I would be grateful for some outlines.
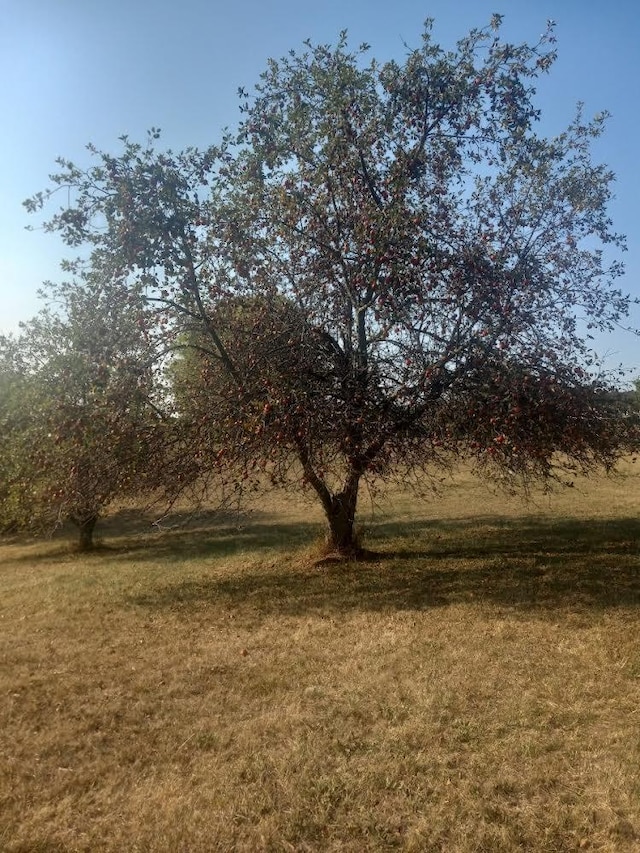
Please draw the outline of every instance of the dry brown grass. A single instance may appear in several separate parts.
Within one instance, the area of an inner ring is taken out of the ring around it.
[[[547,851],[640,849],[640,478],[629,464],[625,480],[600,482],[527,506],[492,496],[462,475],[434,505],[417,504],[410,496],[392,495],[374,515],[364,506],[368,543],[390,555],[375,562],[314,568],[307,543],[321,531],[311,509],[270,499],[248,519],[202,517],[189,527],[156,534],[137,530],[130,515],[112,517],[105,534],[109,547],[88,558],[70,553],[62,542],[12,542],[0,547],[1,669],[0,849],[12,853],[68,851]]]

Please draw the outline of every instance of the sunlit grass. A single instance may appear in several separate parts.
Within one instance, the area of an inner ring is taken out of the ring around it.
[[[637,850],[640,844],[640,479],[630,464],[623,479],[586,484],[529,505],[495,496],[463,475],[431,505],[393,492],[377,507],[361,505],[367,545],[381,554],[375,562],[317,566],[313,552],[323,530],[314,508],[271,496],[248,515],[201,515],[187,527],[155,532],[128,513],[113,516],[103,528],[104,548],[89,557],[73,554],[63,540],[41,543],[14,540],[0,549],[0,622],[2,637],[0,744],[0,849],[9,851],[412,850],[492,851]]]

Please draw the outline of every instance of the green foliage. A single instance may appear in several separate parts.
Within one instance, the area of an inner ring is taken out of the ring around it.
[[[90,277],[49,290],[65,310],[58,314],[46,309],[22,327],[20,337],[2,341],[2,432],[3,484],[0,507],[4,525],[49,531],[67,520],[78,526],[81,546],[90,547],[93,527],[105,507],[117,496],[143,491],[148,468],[160,451],[158,418],[150,404],[153,387],[151,344],[138,326],[139,306],[131,295],[124,301],[117,297],[115,284]]]
[[[29,490],[29,483],[20,481],[19,462],[29,444],[28,430],[35,401],[37,397],[35,384],[30,378],[18,371],[8,356],[6,340],[2,340],[0,352],[2,362],[0,372],[0,530],[9,531],[19,526],[21,497]],[[21,483],[21,489],[16,488],[16,483]]]

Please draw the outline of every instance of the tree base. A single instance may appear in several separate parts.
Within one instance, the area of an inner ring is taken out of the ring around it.
[[[354,548],[353,550],[345,551],[329,551],[313,561],[313,567],[320,567],[330,565],[337,565],[352,562],[377,562],[384,556],[378,552],[363,548]]]

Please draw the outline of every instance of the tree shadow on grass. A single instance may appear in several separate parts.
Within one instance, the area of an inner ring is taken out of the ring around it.
[[[177,515],[172,516],[171,526],[153,530],[129,540],[112,540],[108,547],[112,559],[129,559],[137,555],[142,559],[176,563],[192,558],[213,559],[242,554],[257,555],[263,552],[283,551],[289,554],[314,541],[321,534],[322,526],[314,523],[283,523],[271,520],[267,513],[253,511],[247,514],[229,513],[204,513],[184,519]]]
[[[322,525],[310,522],[280,523],[267,513],[254,510],[248,512],[224,511],[174,512],[160,524],[156,524],[154,515],[131,509],[118,511],[101,520],[95,539],[95,548],[85,552],[78,551],[74,537],[75,529],[67,526],[50,539],[51,547],[37,552],[14,557],[14,561],[32,563],[40,561],[51,563],[68,560],[71,555],[82,561],[98,561],[108,557],[110,563],[117,561],[165,561],[168,565],[180,563],[191,558],[214,559],[243,554],[249,555],[269,551],[281,550],[290,553],[320,538],[322,534]],[[38,544],[38,539],[24,538],[7,544]]]
[[[375,562],[350,562],[318,567],[309,559],[291,559],[291,543],[306,539],[305,525],[263,524],[248,528],[247,551],[252,542],[267,546],[265,536],[287,544],[287,558],[279,561],[277,553],[243,571],[170,583],[131,597],[130,603],[149,608],[171,608],[188,612],[206,604],[242,612],[244,608],[267,615],[397,610],[422,610],[472,601],[543,614],[559,610],[603,609],[640,606],[640,522],[635,519],[593,520],[484,517],[471,519],[400,523],[385,522],[372,530],[374,540],[400,539],[408,545],[384,554]]]
[[[399,537],[411,544],[394,552],[394,557],[412,559],[419,557],[427,559],[455,557],[459,559],[488,557],[561,556],[565,554],[614,553],[640,553],[640,519],[633,518],[593,519],[580,519],[549,516],[510,518],[488,515],[462,519],[440,519],[433,522],[383,522],[375,527],[376,539]],[[421,549],[420,545],[426,541],[427,547]]]

